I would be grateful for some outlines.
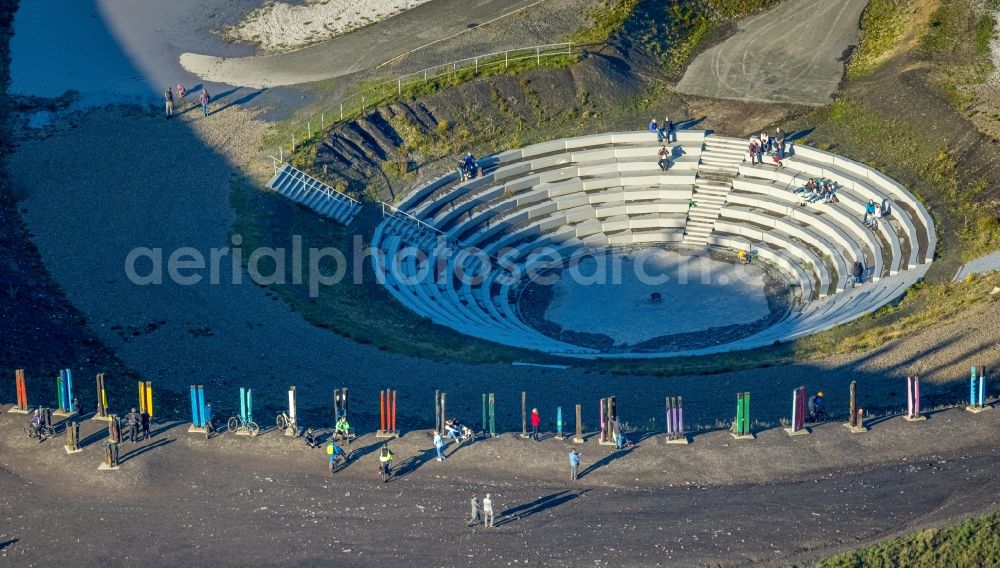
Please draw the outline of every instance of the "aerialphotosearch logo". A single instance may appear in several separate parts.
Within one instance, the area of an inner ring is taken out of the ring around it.
[[[459,246],[443,237],[439,238],[432,254],[417,246],[402,246],[390,254],[365,245],[362,235],[353,235],[349,253],[332,246],[306,248],[300,235],[292,235],[290,247],[258,247],[249,252],[243,249],[244,238],[237,233],[230,238],[230,246],[216,247],[203,251],[193,247],[180,247],[167,251],[160,247],[135,247],[125,257],[124,268],[128,280],[137,286],[153,286],[168,283],[181,286],[243,284],[246,276],[254,284],[261,286],[288,285],[307,285],[309,297],[317,298],[322,288],[340,284],[351,270],[352,284],[361,285],[366,274],[372,273],[380,285],[389,282],[405,287],[427,285],[446,286],[455,282],[476,287],[488,281],[503,286],[513,286],[525,280],[534,284],[551,285],[566,277],[580,285],[621,284],[627,265],[642,284],[656,286],[670,282],[683,285],[695,278],[703,284],[713,283],[712,264],[673,263],[667,270],[658,256],[662,249],[650,248],[618,254],[602,249],[565,253],[566,249],[544,246],[523,254],[514,249],[505,249],[491,255],[478,248]],[[730,284],[735,275],[731,271],[715,278],[714,282],[723,285]],[[375,267],[371,273],[364,270],[368,261]]]

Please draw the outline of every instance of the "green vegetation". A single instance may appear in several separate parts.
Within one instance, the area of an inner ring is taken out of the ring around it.
[[[661,61],[669,75],[679,75],[706,38],[727,22],[761,11],[775,4],[777,0],[694,0],[690,1],[672,0],[667,2],[647,0],[635,3],[630,16],[623,24],[624,33]]]
[[[574,44],[586,45],[606,43],[614,34],[622,30],[625,23],[641,0],[602,0],[598,5],[592,8],[588,16],[591,21],[591,25],[578,31],[569,38]]]
[[[855,79],[871,74],[884,62],[898,53],[906,37],[916,34],[923,6],[928,0],[921,1],[913,0],[872,0],[865,9],[862,17],[859,46],[852,55],[848,68],[848,78]]]
[[[921,47],[927,58],[936,65],[932,77],[950,98],[955,106],[962,110],[976,99],[970,87],[983,83],[995,69],[990,58],[989,44],[994,32],[994,22],[990,13],[982,13],[971,0],[941,0],[940,7],[933,13]],[[990,5],[995,6],[995,0],[991,0]]]
[[[795,346],[796,359],[815,358],[876,348],[892,340],[908,336],[937,324],[950,321],[973,306],[986,302],[996,310],[1000,295],[990,293],[995,287],[1000,286],[1000,274],[994,273],[968,279],[963,282],[938,284],[920,283],[913,287],[897,305],[887,305],[870,315],[849,324],[810,336],[798,341]]]
[[[855,551],[834,556],[816,564],[815,568],[933,568],[946,566],[950,568],[978,568],[988,566],[1000,566],[1000,513],[993,514],[971,519],[949,527],[924,530]]]

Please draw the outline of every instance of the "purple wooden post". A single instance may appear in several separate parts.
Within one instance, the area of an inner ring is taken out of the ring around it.
[[[907,400],[908,406],[907,411],[907,415],[909,418],[913,418],[915,414],[914,414],[913,381],[912,377],[907,377]]]
[[[677,410],[677,432],[682,435],[684,434],[685,430],[684,431],[683,414],[682,397],[678,397]]]
[[[919,380],[919,376],[914,376],[913,381],[913,395],[914,413],[914,417],[919,416],[920,414],[920,403]]]

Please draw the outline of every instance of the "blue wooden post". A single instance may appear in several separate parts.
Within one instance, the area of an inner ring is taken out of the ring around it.
[[[74,402],[72,383],[72,373],[71,369],[65,369],[65,385],[67,396],[67,407],[69,412],[73,413],[77,412]]]
[[[197,388],[197,396],[198,422],[198,427],[202,428],[206,427],[206,410],[205,412],[206,405],[203,386],[199,385]]]
[[[247,409],[246,414],[246,418],[247,422],[252,422],[252,389],[247,389],[246,394],[246,405]]]
[[[562,408],[557,406],[557,434],[559,438],[563,438],[563,427]]]
[[[240,416],[243,421],[247,421],[247,407],[246,390],[243,386],[240,389]]]
[[[197,389],[195,385],[190,385],[190,396],[192,415],[192,424],[196,427],[200,427],[200,423],[199,414],[200,407],[198,403]]]
[[[977,390],[976,385],[977,371],[975,366],[972,366],[970,374],[970,393],[969,402],[970,406],[976,406],[976,398]]]

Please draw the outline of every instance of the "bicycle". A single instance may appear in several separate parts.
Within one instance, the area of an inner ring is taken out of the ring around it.
[[[288,429],[292,423],[291,419],[288,414],[283,411],[276,416],[276,426],[279,431],[283,431]]]
[[[260,427],[255,422],[246,420],[242,417],[238,416],[233,416],[228,421],[227,428],[230,433],[234,433],[240,430],[244,430],[248,432],[250,436],[255,437],[260,433]]]
[[[346,453],[334,457],[334,459],[330,461],[330,469],[331,475],[335,474],[338,471],[346,466],[348,462],[348,457]]]
[[[36,428],[34,425],[29,424],[24,427],[23,431],[28,438],[37,438],[40,442],[52,437],[56,437],[55,429],[51,426],[42,425]]]
[[[207,419],[205,423],[205,432],[206,440],[210,439],[211,435],[215,430],[214,424],[212,419]]]
[[[379,469],[381,478],[383,483],[385,483],[390,479],[391,475],[391,470],[392,464],[391,460],[384,462],[380,462],[380,466]]]

